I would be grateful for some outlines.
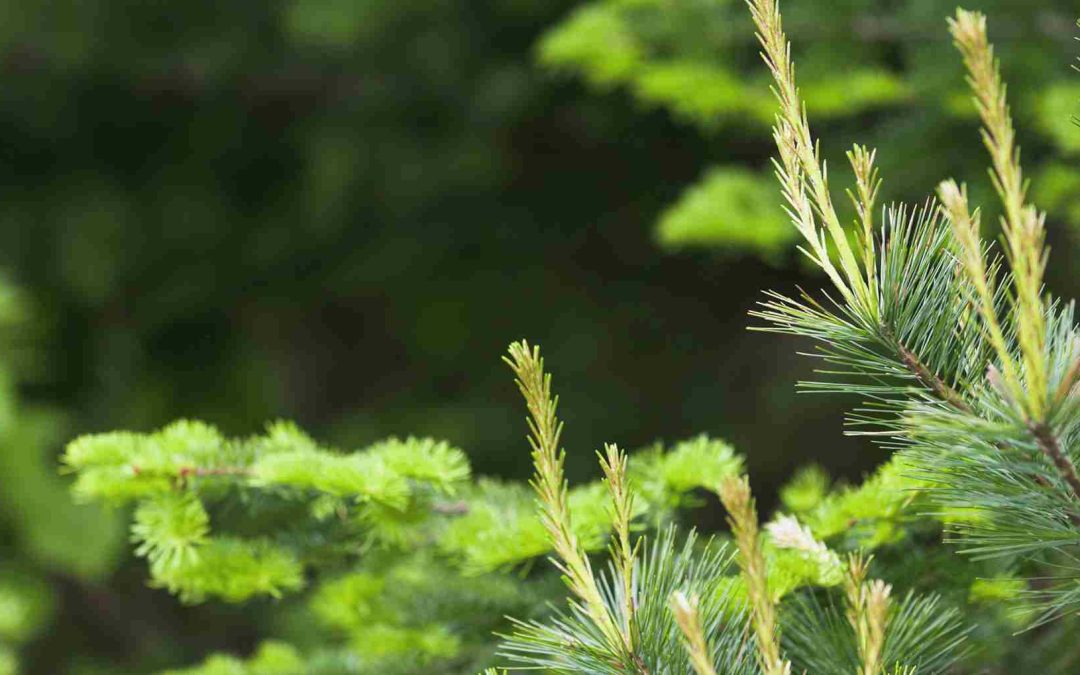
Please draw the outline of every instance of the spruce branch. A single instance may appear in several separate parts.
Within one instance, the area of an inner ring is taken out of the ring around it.
[[[738,564],[747,589],[753,626],[757,641],[759,661],[765,675],[784,675],[790,671],[790,663],[783,659],[780,651],[779,628],[775,606],[769,592],[766,566],[761,545],[757,515],[747,476],[727,478],[718,488],[719,495],[728,513],[728,519],[738,551]]]
[[[529,415],[528,422],[535,475],[531,482],[540,503],[542,520],[556,554],[556,564],[571,591],[583,604],[588,615],[612,646],[622,645],[632,653],[629,636],[618,627],[601,594],[589,559],[573,532],[568,497],[568,488],[564,473],[565,451],[558,447],[563,425],[556,416],[558,401],[551,393],[551,375],[545,372],[540,350],[523,340],[509,345],[509,356],[503,358],[515,373],[517,386],[525,400]]]
[[[675,617],[676,622],[684,637],[684,645],[690,657],[696,675],[717,675],[713,665],[713,659],[702,629],[698,608],[699,600],[696,596],[687,597],[683,592],[677,591],[671,595],[670,606]]]

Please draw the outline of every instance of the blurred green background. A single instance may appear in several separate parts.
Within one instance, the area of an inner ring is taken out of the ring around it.
[[[26,672],[132,672],[195,660],[212,649],[246,649],[260,633],[250,608],[180,607],[166,593],[145,588],[143,567],[130,558],[121,516],[71,505],[54,460],[63,443],[76,434],[119,428],[150,430],[178,417],[200,417],[240,436],[275,418],[294,419],[322,440],[349,448],[392,434],[434,435],[467,449],[478,472],[520,478],[529,474],[521,410],[500,353],[522,336],[543,345],[561,395],[572,476],[593,475],[592,450],[611,440],[629,448],[706,431],[737,445],[764,499],[794,468],[816,461],[835,475],[856,478],[882,458],[881,450],[841,436],[844,400],[799,396],[793,384],[814,367],[793,340],[748,332],[747,312],[766,290],[822,284],[800,260],[770,173],[772,103],[740,0],[321,0],[229,3],[114,0],[0,1],[0,267],[6,279],[0,302],[3,338],[0,420],[0,644],[20,651]],[[974,114],[943,22],[954,6],[940,0],[791,0],[784,6],[810,114],[840,194],[849,174],[842,153],[856,141],[878,147],[886,200],[922,201],[947,175],[970,180],[975,199],[994,211]],[[967,7],[987,11],[1004,66],[1035,197],[1049,212],[1054,291],[1072,297],[1080,288],[1073,262],[1080,243],[1080,136],[1069,120],[1080,104],[1074,0],[972,0]]]

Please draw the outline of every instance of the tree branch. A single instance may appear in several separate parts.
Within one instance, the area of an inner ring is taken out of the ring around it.
[[[882,335],[887,343],[895,349],[902,362],[923,386],[931,391],[941,400],[962,412],[970,414],[974,411],[960,393],[950,386],[921,361],[917,355],[903,344],[887,326],[882,326]]]
[[[1074,465],[1064,452],[1057,437],[1046,423],[1037,423],[1028,427],[1037,441],[1040,448],[1054,464],[1063,479],[1069,486],[1075,499],[1080,502],[1080,478]]]
[[[973,413],[972,408],[956,390],[947,384],[924,364],[919,359],[916,355],[897,340],[893,341],[904,364],[924,386],[934,392],[941,400],[966,413]]]

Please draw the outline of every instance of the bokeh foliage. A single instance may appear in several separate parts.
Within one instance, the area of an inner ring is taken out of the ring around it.
[[[751,31],[746,31],[742,0],[695,0],[673,3],[662,0],[595,0],[580,7],[546,33],[538,49],[540,61],[551,69],[580,76],[596,90],[624,89],[645,108],[660,108],[709,135],[730,140],[713,159],[717,163],[664,212],[656,229],[661,242],[669,246],[708,245],[755,251],[769,258],[795,238],[781,211],[759,195],[773,193],[771,167],[746,147],[767,141],[775,109],[766,73],[759,65]],[[941,21],[949,9],[943,2],[851,2],[797,2],[785,11],[792,33],[800,36],[795,49],[806,107],[822,132],[822,146],[834,169],[850,173],[840,154],[848,137],[877,150],[882,173],[888,177],[882,195],[885,202],[930,193],[939,175],[950,174],[977,177],[984,173],[981,160],[956,140],[973,127],[974,112]],[[1065,3],[1042,0],[1028,3],[988,0],[968,4],[994,18],[1019,127],[1027,131],[1023,141],[1040,198],[1060,224],[1080,228],[1068,189],[1080,180],[1075,161],[1080,143],[1070,120],[1080,99],[1080,81],[1069,76],[1075,17]],[[989,189],[988,181],[981,180],[976,201]]]

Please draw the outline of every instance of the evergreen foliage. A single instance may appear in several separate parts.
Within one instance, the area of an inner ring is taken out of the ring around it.
[[[261,597],[284,598],[311,586],[307,612],[338,640],[337,650],[319,649],[304,656],[325,672],[409,672],[410,664],[460,664],[494,646],[488,637],[508,611],[535,610],[550,594],[542,580],[524,584],[499,572],[522,566],[554,549],[524,487],[488,479],[470,480],[470,465],[461,450],[433,439],[389,439],[352,453],[322,447],[292,424],[273,422],[261,436],[229,440],[204,422],[180,421],[152,434],[117,432],[80,437],[70,443],[64,455],[65,467],[76,475],[72,489],[77,498],[134,506],[131,533],[135,553],[147,561],[152,586],[164,588],[187,604],[215,600],[244,603]],[[701,436],[676,445],[668,452],[656,446],[623,467],[643,486],[627,514],[657,525],[670,521],[675,509],[687,503],[690,492],[741,471],[741,462],[728,445]],[[566,509],[575,516],[572,534],[586,552],[604,548],[612,522],[605,486],[597,482],[566,492]],[[202,666],[208,674],[230,667],[254,669],[287,657],[278,645],[246,665],[230,657],[215,657]]]
[[[967,552],[986,557],[1031,558],[1060,568],[1055,581],[1042,590],[1048,617],[1070,612],[1075,602],[1069,550],[1077,544],[1075,505],[1080,493],[1072,447],[1078,352],[1071,306],[1043,296],[1044,215],[1029,204],[1004,89],[982,16],[960,10],[949,26],[968,70],[993,167],[992,178],[1005,208],[1002,223],[1008,272],[997,258],[989,259],[979,233],[978,211],[970,213],[966,190],[950,180],[940,186],[941,205],[931,203],[912,216],[902,206],[888,211],[880,236],[868,222],[877,185],[872,154],[858,146],[850,156],[858,182],[863,223],[858,252],[837,225],[825,181],[825,172],[798,101],[793,74],[775,6],[756,7],[755,17],[781,102],[776,134],[781,156],[778,171],[793,218],[809,244],[808,256],[828,274],[840,296],[825,306],[806,296],[796,300],[774,295],[757,314],[779,331],[809,337],[823,343],[819,355],[839,379],[807,385],[814,390],[853,392],[872,401],[851,417],[857,432],[883,434],[911,467],[942,514],[949,515],[949,530]],[[826,230],[841,263],[835,265],[826,246]]]
[[[556,563],[572,595],[570,608],[545,621],[521,622],[501,650],[513,663],[560,673],[758,673],[782,675],[793,672],[945,672],[959,658],[965,632],[955,609],[942,609],[939,598],[908,595],[894,606],[889,584],[867,580],[868,561],[853,554],[846,564],[793,517],[780,517],[765,528],[769,538],[763,537],[747,478],[728,475],[712,486],[729,512],[735,552],[726,544],[710,542],[697,546],[692,532],[681,543],[673,528],[661,532],[652,545],[629,542],[633,513],[618,506],[634,495],[634,482],[627,483],[620,452],[611,445],[601,458],[615,518],[608,573],[595,573],[571,535],[572,519],[565,507],[564,452],[557,447],[561,425],[555,417],[556,404],[538,352],[523,342],[510,347],[510,360],[529,408],[536,473],[533,483],[551,540],[555,541]],[[812,589],[841,585],[845,586],[845,605],[821,604]],[[803,567],[789,565],[794,558],[804,563]]]
[[[805,254],[834,287],[824,300],[771,293],[754,314],[769,330],[818,341],[823,379],[802,385],[809,391],[855,394],[867,401],[848,417],[851,433],[868,435],[894,451],[893,458],[858,487],[832,486],[821,470],[806,469],[781,492],[782,510],[762,524],[741,457],[728,444],[703,436],[673,446],[627,453],[612,443],[597,453],[603,480],[570,488],[557,399],[538,348],[514,342],[506,358],[525,401],[534,474],[529,487],[474,477],[463,450],[426,438],[388,439],[349,453],[323,446],[288,422],[272,423],[261,436],[229,438],[203,422],[180,421],[151,434],[116,432],[80,437],[69,444],[63,458],[76,498],[132,508],[131,538],[152,582],[187,602],[285,600],[311,587],[297,622],[313,618],[335,639],[311,644],[264,642],[248,660],[218,654],[178,674],[472,672],[494,661],[552,673],[746,675],[829,674],[902,675],[962,672],[988,662],[1068,673],[1070,654],[1053,653],[1074,627],[1080,600],[1079,535],[1080,347],[1072,307],[1044,292],[1045,218],[1029,201],[1005,90],[981,15],[960,10],[948,25],[968,71],[1002,209],[1003,255],[984,242],[965,187],[947,180],[923,207],[892,206],[875,222],[880,181],[874,151],[858,145],[848,155],[854,175],[855,237],[838,216],[818,143],[811,132],[776,0],[751,0],[750,7],[780,110],[775,119],[776,175]],[[676,522],[696,491],[715,494],[727,511],[730,537],[703,540]],[[0,640],[16,642],[39,610],[0,587]],[[992,654],[1002,634],[1018,629],[1042,649]],[[548,555],[570,598],[563,605],[551,576],[529,566]],[[968,557],[957,558],[937,547],[941,534]],[[551,50],[584,48],[563,37]],[[617,61],[607,65],[602,78],[619,78]],[[497,647],[486,637],[494,630],[505,634]],[[508,625],[496,618],[507,613],[520,617]]]

